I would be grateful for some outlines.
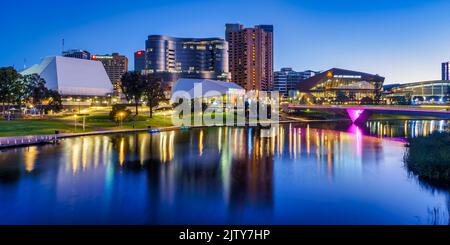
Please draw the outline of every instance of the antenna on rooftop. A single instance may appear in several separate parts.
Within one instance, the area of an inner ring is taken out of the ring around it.
[[[62,53],[61,54],[65,53],[64,52],[64,47],[65,41],[63,37],[62,39]]]

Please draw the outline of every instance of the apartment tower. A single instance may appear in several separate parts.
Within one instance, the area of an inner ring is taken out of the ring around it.
[[[270,91],[272,86],[273,78],[273,25],[258,25],[252,28],[244,28],[244,26],[239,24],[226,24],[226,40],[229,45],[228,53],[229,59],[229,71],[231,74],[231,81],[241,86],[247,90]]]

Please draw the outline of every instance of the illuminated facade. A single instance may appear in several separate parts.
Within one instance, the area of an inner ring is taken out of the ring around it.
[[[181,78],[207,79],[227,81],[229,79],[228,66],[228,43],[224,40],[220,38],[177,38],[159,35],[150,35],[146,41],[145,60],[145,72],[155,75],[163,80],[170,88],[175,81]]]
[[[246,28],[239,24],[226,24],[226,40],[229,44],[229,70],[231,74],[231,81],[241,86],[247,90],[252,90],[269,91],[272,89],[273,77],[273,25],[259,25],[252,28]]]
[[[92,60],[96,60],[101,61],[110,80],[113,85],[115,93],[118,94],[120,91],[120,82],[122,75],[128,71],[128,59],[126,56],[118,54],[119,53],[112,53],[112,55],[92,55]]]
[[[338,104],[345,103],[350,104],[373,103],[378,103],[381,97],[381,92],[384,80],[384,77],[361,72],[332,68],[308,79],[301,81],[298,86],[299,93],[298,94],[297,99],[301,100],[305,95],[308,99],[308,102],[320,104]]]
[[[450,80],[450,62],[444,62],[441,67],[442,73],[442,78],[440,79],[445,80]]]
[[[450,81],[446,80],[436,80],[434,81],[424,81],[404,84],[400,84],[386,89],[383,93],[384,100],[390,104],[433,104],[448,103],[450,96]]]
[[[79,109],[83,107],[88,107],[92,105],[106,105],[111,103],[112,99],[111,95],[113,91],[113,87],[109,79],[104,67],[100,61],[58,56],[57,56],[44,58],[40,64],[36,64],[21,72],[22,75],[37,74],[41,76],[46,82],[46,87],[50,89],[56,90],[61,94],[64,108],[74,108]]]
[[[179,79],[172,88],[172,99],[176,99],[178,96],[178,92],[181,92],[186,95],[189,94],[188,98],[193,99],[202,99],[206,101],[210,101],[210,99],[214,99],[216,97],[222,97],[223,102],[231,101],[235,101],[239,97],[243,98],[245,94],[245,90],[240,86],[231,82],[226,82],[213,80],[195,79]],[[199,86],[201,89],[201,93],[195,93],[195,86]]]
[[[294,71],[292,68],[281,68],[281,70],[274,72],[274,79],[272,87],[272,91],[278,91],[282,96],[287,97],[292,97],[296,95],[298,90],[298,86],[301,81],[309,78],[319,73],[314,71],[309,70],[301,72]]]

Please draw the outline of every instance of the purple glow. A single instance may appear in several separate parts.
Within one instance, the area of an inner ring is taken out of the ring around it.
[[[331,109],[335,110],[336,109],[359,110],[379,111],[382,112],[386,111],[405,112],[431,113],[434,113],[444,115],[450,115],[450,111],[446,111],[434,109],[423,109],[406,107],[396,106],[398,107],[390,106],[380,106],[360,107],[352,106],[354,107],[338,106],[331,106],[309,105],[289,105],[288,108],[291,109]]]
[[[351,108],[347,109],[346,110],[353,123],[359,118],[364,111],[364,109],[349,109]]]
[[[357,126],[353,124],[352,124],[348,130],[347,131],[355,136],[354,141],[355,139],[355,144],[357,156],[361,156],[362,154],[362,143],[363,133],[361,129]]]

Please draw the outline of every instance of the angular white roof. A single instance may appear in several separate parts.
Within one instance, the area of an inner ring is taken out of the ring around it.
[[[242,87],[234,83],[230,82],[226,82],[213,80],[199,79],[193,79],[183,78],[178,80],[177,80],[172,88],[172,98],[175,93],[180,91],[183,92],[187,92],[191,98],[206,97],[211,97],[215,96],[224,95],[228,93],[228,92],[233,93],[243,93],[246,91]],[[194,87],[196,84],[201,86],[201,93],[194,93]]]
[[[44,58],[40,64],[36,64],[21,72],[22,75],[37,73],[43,78],[45,79],[47,88],[57,90],[62,95],[95,96],[103,96],[113,92],[113,87],[103,65],[100,61],[89,60],[58,56]]]

